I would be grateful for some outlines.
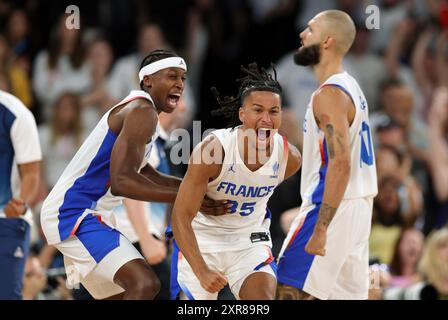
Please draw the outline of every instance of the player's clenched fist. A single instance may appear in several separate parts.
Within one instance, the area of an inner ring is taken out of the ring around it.
[[[227,278],[221,273],[217,271],[206,269],[205,271],[201,273],[200,278],[199,278],[201,286],[206,290],[211,293],[220,292],[218,291],[222,290],[227,283]]]
[[[325,248],[326,242],[326,231],[323,231],[315,230],[312,235],[307,244],[305,248],[305,251],[309,254],[314,255],[325,256],[326,252]]]

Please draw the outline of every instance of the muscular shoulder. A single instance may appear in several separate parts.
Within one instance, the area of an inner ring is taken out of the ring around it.
[[[316,118],[319,127],[321,122],[326,122],[328,116],[338,116],[347,117],[347,120],[352,121],[354,115],[355,107],[352,100],[346,93],[336,86],[331,85],[327,85],[319,89],[316,93],[313,98],[313,112]]]
[[[158,114],[151,102],[145,99],[137,99],[123,106],[118,108],[112,112],[108,120],[110,128],[116,133],[121,133],[122,129],[129,130],[141,130],[147,132],[151,136],[156,129],[158,118]]]
[[[341,106],[337,108],[342,108],[350,106],[352,103],[352,101],[348,94],[344,92],[336,86],[332,85],[327,85],[320,88],[313,97],[313,101],[314,109],[323,107],[328,106]]]

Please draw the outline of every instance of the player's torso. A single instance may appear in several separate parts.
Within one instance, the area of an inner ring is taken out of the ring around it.
[[[373,145],[368,116],[368,106],[366,100],[362,91],[357,83],[351,76],[345,72],[343,73],[334,75],[327,80],[321,87],[328,85],[332,85],[338,87],[346,93],[352,100],[355,106],[355,115],[352,123],[349,129],[349,134],[351,165],[350,175],[348,185],[345,193],[343,199],[352,199],[376,196],[377,190],[377,181]],[[326,172],[328,165],[327,143],[323,131],[319,129],[314,116],[312,104],[313,95],[307,110],[303,126],[304,133],[303,156],[301,190],[302,199],[305,205],[319,204],[322,200]]]
[[[211,242],[217,240],[216,246],[224,245],[229,246],[248,245],[241,243],[241,237],[250,237],[251,232],[269,232],[270,214],[267,209],[267,203],[275,188],[281,180],[280,173],[281,158],[280,153],[283,143],[280,135],[276,134],[274,138],[274,146],[271,156],[265,164],[255,171],[251,171],[244,163],[239,153],[237,138],[238,129],[226,129],[213,132],[215,136],[219,137],[225,153],[224,159],[220,175],[213,181],[208,184],[206,195],[215,200],[228,200],[232,206],[228,214],[221,216],[212,216],[199,213],[194,220],[192,225],[199,242],[204,241]],[[200,243],[200,248],[204,245]]]
[[[141,98],[152,99],[145,92],[135,90],[103,116],[95,128],[87,138],[64,171],[56,184],[45,201],[42,210],[43,215],[42,220],[52,224],[58,221],[58,227],[61,239],[66,238],[74,223],[81,217],[89,213],[107,215],[111,213],[113,209],[121,204],[123,198],[112,195],[110,187],[110,163],[113,147],[118,136],[109,128],[108,119],[110,112],[116,107],[127,103],[135,99]],[[151,151],[153,141],[157,138],[158,129],[145,148],[145,156],[141,164],[140,169],[144,166]]]

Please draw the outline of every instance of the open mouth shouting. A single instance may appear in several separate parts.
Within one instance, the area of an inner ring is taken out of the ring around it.
[[[269,144],[270,138],[274,136],[275,130],[272,128],[259,128],[256,130],[257,136],[257,146],[260,148],[265,148]]]
[[[169,93],[167,99],[167,105],[169,108],[174,110],[177,106],[181,96],[181,93]]]

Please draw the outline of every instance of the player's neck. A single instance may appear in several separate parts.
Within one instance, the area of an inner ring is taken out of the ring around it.
[[[319,85],[321,85],[333,75],[336,74],[344,72],[344,71],[341,60],[325,60],[323,59],[319,64],[313,67],[313,71],[319,83]]]

